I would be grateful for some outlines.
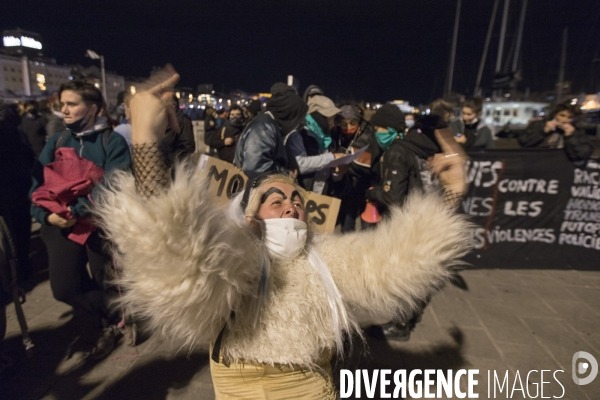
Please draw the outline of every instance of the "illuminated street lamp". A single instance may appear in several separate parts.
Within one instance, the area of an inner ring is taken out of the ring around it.
[[[99,55],[95,52],[89,49],[86,52],[86,57],[88,57],[92,59],[99,59],[100,61],[101,67],[102,89],[103,96],[106,101],[108,101],[106,90],[106,78],[104,61],[104,57],[103,55]]]

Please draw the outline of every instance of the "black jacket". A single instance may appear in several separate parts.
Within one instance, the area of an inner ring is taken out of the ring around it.
[[[479,120],[475,123],[467,125],[461,117],[451,122],[449,126],[453,134],[462,134],[466,136],[467,142],[461,145],[467,149],[479,149],[483,148],[488,149],[494,148],[494,143],[492,131],[482,120]]]
[[[269,112],[267,112],[256,117],[247,125],[242,133],[235,150],[234,165],[242,169],[245,174],[250,178],[254,178],[264,172],[273,170],[286,172],[288,169],[288,155],[284,146],[281,128]]]
[[[45,145],[47,137],[46,124],[47,120],[37,113],[25,113],[22,117],[21,129],[25,135],[32,149],[36,156],[39,156]]]
[[[172,163],[175,159],[182,160],[193,153],[195,150],[195,141],[192,122],[188,116],[179,109],[177,109],[176,113],[180,129],[180,131],[176,132],[169,128],[166,133],[165,142],[169,145],[170,151],[169,159]]]
[[[571,136],[564,136],[564,131],[558,127],[554,132],[546,134],[544,128],[547,120],[540,120],[529,124],[525,131],[520,134],[518,138],[519,143],[524,147],[553,148],[560,148],[564,146],[564,150],[571,161],[585,161],[593,154],[594,148],[589,139],[583,130],[576,129]],[[550,141],[555,135],[559,135],[557,141],[552,143]]]
[[[423,180],[424,164],[428,158],[442,151],[434,139],[433,130],[443,127],[438,119],[429,117],[405,134],[404,139],[396,139],[383,156],[381,168],[382,172],[380,181],[371,191],[367,192],[367,198],[377,202],[381,207],[381,211],[385,211],[391,205],[402,205],[411,190],[423,187]]]
[[[224,126],[212,135],[211,134],[209,145],[217,150],[220,159],[232,164],[235,156],[235,149],[244,127],[243,125],[236,126],[231,124],[231,123],[228,119]],[[233,138],[233,144],[226,146],[225,143],[226,138]]]
[[[35,160],[35,156],[22,132],[18,128],[21,122],[17,107],[12,105],[2,105],[0,108],[0,143],[0,171],[4,171],[0,175],[0,209],[5,206],[10,206],[23,199],[27,200],[29,189],[31,186],[31,173]]]
[[[211,144],[212,139],[216,136],[216,121],[214,117],[210,115],[206,115],[205,119],[204,120],[204,141],[205,145],[210,146]]]

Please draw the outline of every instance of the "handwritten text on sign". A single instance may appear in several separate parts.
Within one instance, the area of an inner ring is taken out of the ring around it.
[[[200,159],[198,169],[201,174],[205,174],[208,178],[209,186],[208,190],[218,201],[224,204],[243,189],[248,181],[248,179],[242,171],[228,162],[204,155]],[[305,205],[307,214],[309,218],[315,225],[320,232],[331,232],[334,230],[341,200],[330,197],[317,194],[312,192],[308,192],[308,198]]]
[[[495,150],[483,152],[473,152],[466,169],[470,189],[462,204],[462,209],[478,226],[473,232],[473,251],[467,260],[478,266],[489,268],[571,268],[592,270],[598,268],[597,258],[600,250],[600,165],[592,159],[584,165],[570,161],[563,150],[542,150],[536,151],[514,150]]]

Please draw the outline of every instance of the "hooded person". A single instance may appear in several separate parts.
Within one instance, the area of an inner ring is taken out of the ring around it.
[[[297,95],[298,95],[298,91],[297,91],[296,87],[288,85],[288,84],[281,82],[276,82],[271,86],[270,91],[272,95],[275,95],[280,93],[289,92],[293,93]]]
[[[248,177],[252,178],[266,171],[286,171],[298,169],[295,163],[290,163],[294,158],[288,156],[283,140],[286,135],[295,130],[304,118],[308,109],[307,105],[298,95],[291,91],[283,91],[274,94],[267,103],[266,112],[254,118],[244,129],[237,144],[233,163],[243,171]]]
[[[190,345],[203,341],[210,341],[211,371],[216,398],[275,399],[295,398],[328,400],[337,398],[330,363],[333,352],[344,353],[344,338],[350,338],[360,324],[389,319],[399,313],[408,313],[416,304],[448,279],[451,269],[467,251],[470,225],[436,194],[418,195],[405,203],[404,209],[394,208],[390,219],[382,223],[381,229],[346,235],[316,234],[308,217],[306,192],[290,177],[277,171],[252,177],[243,191],[233,198],[227,209],[211,201],[204,178],[182,168],[177,169],[173,182],[156,181],[156,177],[170,176],[158,148],[168,112],[154,92],[165,86],[173,86],[179,76],[175,75],[150,93],[140,92],[132,102],[134,175],[124,172],[115,174],[96,211],[104,229],[117,248],[118,264],[122,267],[121,284],[125,288],[124,301],[134,313],[149,320],[151,326],[174,338],[182,338]],[[463,163],[447,165],[464,178]],[[446,180],[448,192],[459,195],[453,182]],[[148,166],[154,173],[145,173]]]
[[[285,137],[284,143],[288,151],[294,158],[298,166],[299,180],[304,189],[323,195],[326,191],[325,185],[330,175],[330,169],[322,168],[332,161],[344,155],[343,153],[334,153],[335,145],[331,136],[331,130],[334,125],[335,116],[340,112],[331,99],[324,96],[316,96],[308,108],[304,123]]]
[[[361,134],[365,132],[366,128],[369,124],[363,117],[361,109],[357,105],[348,104],[340,107],[340,112],[336,117],[335,125],[332,131],[332,137],[335,143],[336,149],[345,153],[348,153],[354,142]]]

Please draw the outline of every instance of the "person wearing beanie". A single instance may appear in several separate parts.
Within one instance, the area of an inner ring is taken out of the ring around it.
[[[373,188],[367,192],[367,199],[375,204],[386,220],[390,217],[390,209],[404,204],[410,193],[421,190],[426,192],[439,188],[439,182],[433,178],[426,160],[443,151],[434,133],[438,129],[446,128],[452,109],[446,106],[448,103],[437,101],[430,106],[432,113],[417,119],[414,126],[404,136],[404,117],[396,106],[389,104],[382,106],[372,118],[370,122],[376,129],[377,141],[385,150],[381,167],[381,179]],[[411,333],[422,314],[429,300],[428,298],[420,302],[419,306],[413,313],[403,317],[399,316],[393,321],[381,326],[386,337],[405,341],[409,339]],[[395,136],[394,131],[401,132],[391,141],[388,136]],[[388,131],[393,133],[386,133],[385,125]]]
[[[275,93],[267,103],[267,111],[256,117],[247,125],[242,133],[235,151],[234,164],[244,172],[250,179],[268,171],[292,171],[297,169],[295,163],[290,164],[284,143],[284,137],[296,129],[304,118],[308,110],[306,103],[294,92],[289,90]]]
[[[324,96],[315,96],[308,108],[308,113],[305,119],[305,123],[285,137],[284,142],[289,154],[293,156],[298,168],[299,175],[298,180],[304,188],[319,194],[326,194],[326,183],[330,175],[331,170],[322,168],[336,158],[342,157],[345,153],[334,153],[335,145],[331,136],[331,130],[334,125],[335,117],[341,110],[335,106],[332,100]]]
[[[371,189],[367,192],[367,199],[377,204],[379,208],[384,208],[387,200],[384,196],[387,192],[383,191],[381,182],[383,177],[384,168],[379,164],[384,153],[388,154],[389,149],[394,142],[404,137],[405,123],[404,115],[397,106],[390,104],[383,104],[371,118],[369,122],[374,129],[373,140],[368,141],[369,147],[356,162],[365,167],[370,167],[375,174],[370,185]]]
[[[377,203],[378,207],[382,213],[386,214],[390,206],[403,204],[411,189],[421,187],[427,184],[423,179],[421,172],[426,170],[425,164],[428,158],[442,151],[435,137],[435,130],[447,127],[443,116],[432,114],[424,116],[418,119],[412,129],[403,135],[404,127],[398,121],[402,113],[393,105],[384,105],[372,118],[370,122],[375,126],[377,140],[381,147],[386,151],[383,163],[381,168],[382,174],[380,182],[371,190],[367,193],[367,198]],[[394,135],[393,131],[399,132],[396,138],[390,139]],[[390,126],[394,121],[399,124],[394,127]],[[387,130],[383,126],[390,125]],[[392,107],[398,111],[392,111]]]

